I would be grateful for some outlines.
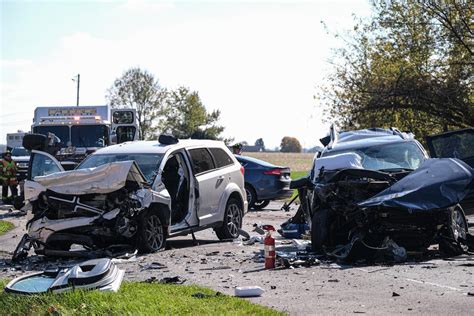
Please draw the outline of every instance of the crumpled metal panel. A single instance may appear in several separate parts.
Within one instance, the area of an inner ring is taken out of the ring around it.
[[[99,167],[60,172],[44,176],[35,177],[34,181],[39,183],[49,190],[62,194],[66,194],[77,195],[95,193],[106,194],[117,190],[125,186],[126,180],[134,181],[140,184],[146,182],[143,175],[134,161],[123,161],[105,164]]]
[[[428,159],[417,169],[393,185],[369,199],[357,204],[361,207],[374,207],[378,206],[387,207],[402,208],[416,211],[446,208],[460,202],[468,192],[474,181],[474,170],[462,161],[458,159]]]

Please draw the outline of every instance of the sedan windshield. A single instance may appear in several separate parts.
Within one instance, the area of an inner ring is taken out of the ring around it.
[[[416,170],[426,158],[420,148],[415,143],[409,142],[402,142],[404,143],[387,144],[375,146],[365,147],[355,149],[336,151],[332,151],[323,155],[324,157],[351,152],[359,154],[362,159],[362,165],[365,169],[376,170],[394,171],[403,169],[408,170]]]
[[[152,183],[156,175],[158,168],[163,157],[163,154],[101,154],[103,155],[98,154],[94,155],[91,155],[78,166],[77,169],[81,169],[97,167],[108,163],[122,161],[128,161],[132,160],[136,162],[148,182]]]

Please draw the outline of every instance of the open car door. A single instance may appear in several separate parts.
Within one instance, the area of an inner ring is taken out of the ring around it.
[[[474,127],[460,130],[447,132],[440,134],[427,136],[426,139],[431,157],[436,158],[457,158],[462,160],[474,168]]]
[[[25,200],[35,199],[41,191],[42,186],[34,181],[34,178],[38,176],[43,176],[58,172],[62,172],[65,171],[60,162],[48,153],[41,151],[36,150],[32,150],[30,158],[28,171],[24,186]]]
[[[431,135],[426,137],[428,147],[431,157],[436,158],[457,158],[462,160],[470,166],[474,168],[474,128],[470,128],[447,132],[435,135]],[[474,181],[471,185],[471,189],[467,196],[460,203],[466,214],[474,214]]]

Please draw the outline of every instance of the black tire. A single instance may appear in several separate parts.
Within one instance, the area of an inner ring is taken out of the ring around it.
[[[316,212],[315,212],[312,218],[311,229],[311,242],[313,251],[321,252],[323,249],[324,244],[325,246],[328,239],[329,232],[328,234],[329,222],[329,210],[325,209],[322,209]]]
[[[245,189],[247,198],[248,206],[249,209],[254,207],[254,203],[256,202],[256,192],[254,188],[249,184],[245,184]]]
[[[219,240],[234,239],[238,237],[240,233],[239,232],[242,226],[243,211],[240,202],[234,198],[230,198],[227,203],[224,216],[223,224],[220,228],[214,229]]]
[[[254,209],[259,210],[260,210],[264,208],[269,205],[270,201],[271,200],[258,200],[260,201],[255,201],[253,207]]]
[[[468,232],[468,226],[466,218],[463,210],[460,205],[456,205],[450,209],[451,212],[450,221],[448,225],[446,235],[442,236],[439,243],[439,251],[443,254],[450,257],[453,256],[457,256],[463,254],[467,250],[467,246],[462,243],[466,241]]]
[[[137,243],[137,247],[140,252],[150,253],[155,252],[161,249],[164,249],[166,240],[165,230],[157,211],[152,209],[150,209],[143,212],[139,216],[138,220]]]
[[[14,197],[13,204],[14,209],[17,210],[21,210],[21,208],[25,205],[24,201],[24,197],[22,195]]]

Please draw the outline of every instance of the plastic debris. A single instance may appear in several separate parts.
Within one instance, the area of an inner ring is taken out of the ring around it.
[[[264,291],[261,287],[257,286],[244,286],[242,287],[236,287],[235,290],[235,296],[240,297],[256,297],[261,296],[264,292]]]

